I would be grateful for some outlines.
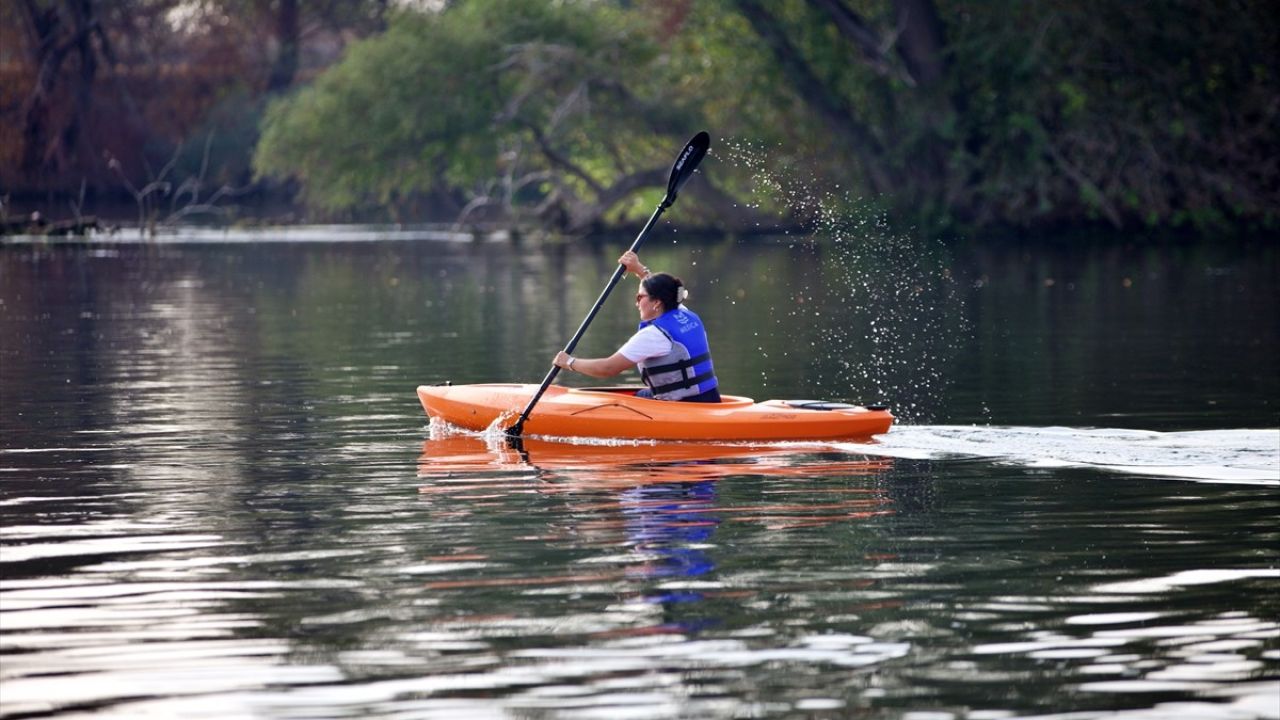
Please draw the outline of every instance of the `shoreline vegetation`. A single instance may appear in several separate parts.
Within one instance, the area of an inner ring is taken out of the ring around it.
[[[833,217],[888,217],[924,237],[1113,235],[1261,237],[1280,225],[1280,79],[1268,62],[1280,20],[1268,1],[1155,3],[892,0],[840,0],[503,3],[498,0],[454,0],[430,6],[371,0],[313,4],[296,0],[25,0],[0,6],[0,235],[158,234],[185,227],[303,227],[319,223],[440,224],[480,233],[501,227],[517,236],[582,237],[637,228],[660,198],[669,155],[692,131],[709,129],[713,147],[681,210],[680,231],[742,236],[805,232]]]

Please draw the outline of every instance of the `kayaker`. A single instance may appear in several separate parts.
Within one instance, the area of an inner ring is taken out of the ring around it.
[[[638,367],[646,387],[637,393],[638,397],[695,402],[721,402],[705,329],[699,317],[681,303],[688,296],[681,280],[667,273],[651,273],[635,253],[628,251],[617,260],[629,272],[640,278],[640,284],[635,300],[640,319],[639,330],[612,355],[605,358],[578,358],[561,351],[554,359],[555,366],[599,378],[613,377],[634,366]]]

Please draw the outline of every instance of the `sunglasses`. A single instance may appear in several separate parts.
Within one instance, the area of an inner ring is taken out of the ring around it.
[[[639,303],[642,299],[650,297],[647,293],[638,293],[635,297],[635,303]]]

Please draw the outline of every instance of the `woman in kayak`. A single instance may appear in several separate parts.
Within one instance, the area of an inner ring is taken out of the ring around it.
[[[619,259],[619,263],[642,280],[635,299],[641,322],[637,332],[612,355],[606,358],[578,358],[561,351],[554,360],[555,366],[599,378],[613,377],[636,365],[647,388],[637,392],[638,397],[695,402],[721,402],[704,327],[698,316],[680,303],[688,295],[681,280],[666,273],[651,273],[634,252],[627,251]]]

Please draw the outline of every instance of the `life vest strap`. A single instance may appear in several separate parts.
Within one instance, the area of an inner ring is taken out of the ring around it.
[[[650,367],[646,367],[642,369],[642,378],[646,378],[650,375],[676,371],[683,371],[696,365],[711,359],[710,353],[704,353],[697,356],[687,359],[663,365]]]
[[[660,386],[652,387],[652,391],[655,396],[678,390],[694,387],[705,381],[713,379],[715,376],[713,371],[709,371],[690,378]]]

